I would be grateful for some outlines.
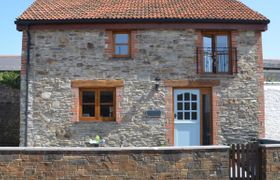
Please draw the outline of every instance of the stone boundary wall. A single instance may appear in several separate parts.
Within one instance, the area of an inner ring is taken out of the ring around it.
[[[229,179],[228,173],[229,171],[229,146],[206,146],[204,147],[178,148],[174,147],[144,148],[0,148],[0,179],[90,179],[108,180],[111,179]]]
[[[280,178],[280,144],[277,144],[273,145],[261,145],[262,157],[262,179],[265,180],[265,179],[270,180],[279,180]]]
[[[0,146],[18,146],[19,144],[19,133],[20,113],[20,90],[18,89],[14,89],[10,87],[0,84],[0,136]]]
[[[279,106],[280,102],[280,82],[276,82],[274,83],[265,83],[264,89],[265,91],[265,138],[270,139],[280,140],[280,110]]]

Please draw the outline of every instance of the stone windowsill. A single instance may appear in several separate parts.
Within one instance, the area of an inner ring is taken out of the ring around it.
[[[234,74],[200,74],[199,77],[204,78],[211,78],[215,79],[228,78],[233,78],[237,76]]]
[[[109,58],[109,61],[134,61],[134,58],[120,58],[112,57],[114,58]]]
[[[280,144],[260,144],[260,147],[271,148],[280,148]]]

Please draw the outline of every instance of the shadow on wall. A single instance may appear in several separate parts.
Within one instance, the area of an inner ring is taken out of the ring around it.
[[[0,146],[19,146],[19,131],[20,111],[20,90],[17,88],[8,87],[7,85],[0,84],[0,129],[1,127],[0,136]]]

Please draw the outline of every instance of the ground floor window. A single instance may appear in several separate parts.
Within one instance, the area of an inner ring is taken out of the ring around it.
[[[80,116],[80,120],[85,120],[92,121],[97,120],[106,121],[110,121],[115,120],[115,88],[104,88],[92,89],[86,88],[88,89],[80,89],[79,100],[80,98],[80,105],[79,110]]]

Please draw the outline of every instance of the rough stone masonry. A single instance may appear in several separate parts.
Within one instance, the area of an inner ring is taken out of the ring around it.
[[[163,80],[220,80],[220,85],[212,88],[217,98],[217,111],[215,123],[216,127],[216,144],[237,143],[249,141],[253,138],[257,138],[263,135],[262,109],[263,83],[261,48],[261,32],[255,31],[236,31],[235,39],[238,55],[238,73],[232,76],[205,77],[197,74],[196,53],[196,43],[199,37],[197,31],[193,29],[175,30],[155,29],[134,31],[135,39],[134,45],[136,50],[133,59],[113,59],[106,52],[108,36],[106,30],[87,30],[31,30],[31,52],[29,78],[28,127],[27,132],[28,146],[86,146],[84,142],[98,134],[106,140],[106,146],[159,146],[172,145],[168,139],[168,125],[173,121],[171,112],[166,110],[171,102],[168,97],[172,96],[172,90],[164,86]],[[71,80],[97,80],[95,79],[110,80],[119,79],[124,80],[124,85],[119,91],[120,122],[73,122],[73,115],[72,109],[75,98],[71,86]],[[21,146],[24,142],[25,115],[24,111],[26,102],[23,95],[21,101]],[[147,118],[144,112],[152,109],[162,110],[161,118]],[[158,92],[154,91],[155,77],[160,77],[162,81]],[[22,96],[25,92],[25,76],[23,72],[22,81]],[[25,50],[22,55],[27,55]]]
[[[228,147],[220,147],[215,147],[195,149],[170,149],[160,148],[156,149],[148,148],[107,148],[103,149],[91,148],[13,148],[0,148],[0,179],[78,179],[89,180],[93,179],[104,180],[112,179],[121,180],[140,179],[138,180],[153,179],[157,179],[161,180],[168,179],[207,179],[216,180],[229,178],[229,151]]]

